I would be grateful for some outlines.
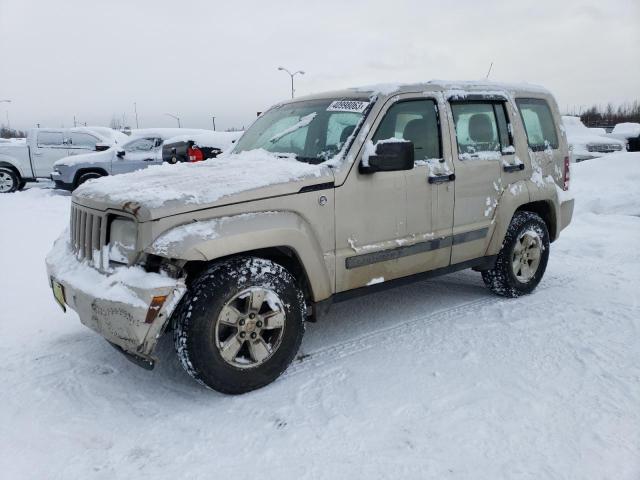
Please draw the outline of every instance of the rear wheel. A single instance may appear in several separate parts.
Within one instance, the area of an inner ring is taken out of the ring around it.
[[[11,193],[21,189],[21,180],[18,174],[12,170],[8,168],[0,168],[0,193]]]
[[[175,314],[175,344],[178,355],[185,370],[199,382],[215,390],[229,394],[241,394],[261,387],[275,380],[287,367],[293,359],[300,345],[304,330],[305,301],[294,277],[283,267],[271,261],[253,257],[242,257],[211,265],[193,284],[183,299]]]
[[[512,219],[504,239],[502,248],[498,255],[494,268],[481,272],[484,283],[496,294],[508,297],[516,297],[530,293],[536,288],[545,272],[549,254],[549,233],[546,225],[540,216],[532,212],[522,211],[516,213]]]

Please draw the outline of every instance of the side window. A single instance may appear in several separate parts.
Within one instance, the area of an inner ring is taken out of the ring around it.
[[[487,153],[496,158],[506,149],[512,145],[512,140],[508,128],[508,122],[503,102],[493,101],[489,102],[477,101],[472,102],[450,102],[454,120],[459,155],[461,159],[476,158],[486,158],[482,153]]]
[[[70,136],[71,142],[71,146],[76,148],[95,149],[95,145],[99,142],[98,138],[86,133],[72,132]]]
[[[64,145],[64,141],[62,132],[46,132],[40,131],[37,135],[37,143],[38,147],[61,147]]]
[[[427,159],[438,159],[442,157],[437,106],[434,100],[423,99],[397,102],[388,109],[375,134],[372,139],[373,143],[390,138],[397,138],[412,141],[414,148],[414,157],[416,161]]]
[[[155,138],[141,138],[130,142],[123,147],[125,151],[129,152],[144,151],[149,151],[153,149],[155,144]]]
[[[524,124],[530,148],[535,151],[543,150],[549,147],[553,149],[558,149],[558,138],[555,123],[550,109],[546,101],[541,99],[515,99]]]

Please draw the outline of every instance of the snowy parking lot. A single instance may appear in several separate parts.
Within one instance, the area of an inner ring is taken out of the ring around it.
[[[158,478],[290,478],[617,479],[640,479],[640,154],[624,153],[572,165],[572,194],[577,198],[573,222],[552,247],[547,274],[533,295],[511,300],[495,297],[485,288],[478,273],[465,271],[339,304],[322,323],[308,325],[300,356],[280,380],[256,392],[232,398],[201,388],[181,369],[169,338],[164,338],[159,349],[160,362],[152,373],[134,366],[93,332],[82,326],[74,312],[64,314],[53,300],[45,274],[44,257],[68,221],[70,196],[44,185],[0,197],[0,266],[0,321],[3,343],[0,353],[0,476],[7,479],[136,478],[141,475]]]

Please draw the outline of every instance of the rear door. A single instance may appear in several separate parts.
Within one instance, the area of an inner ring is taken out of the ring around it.
[[[508,132],[505,114],[505,99],[467,96],[462,100],[449,100],[455,132],[454,146],[455,184],[455,200],[453,234],[453,244],[450,263],[455,264],[484,256],[488,242],[494,214],[502,187],[501,173],[504,159],[505,163],[513,161],[514,152],[511,137]]]
[[[67,156],[68,151],[63,132],[59,131],[38,130],[36,133],[36,141],[31,153],[32,164],[36,177],[49,177],[53,169],[53,163],[57,160]]]

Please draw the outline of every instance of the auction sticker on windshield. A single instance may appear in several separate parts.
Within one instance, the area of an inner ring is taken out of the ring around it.
[[[338,100],[334,101],[328,106],[327,111],[353,112],[356,113],[363,113],[366,108],[370,103],[365,101],[347,100]]]

